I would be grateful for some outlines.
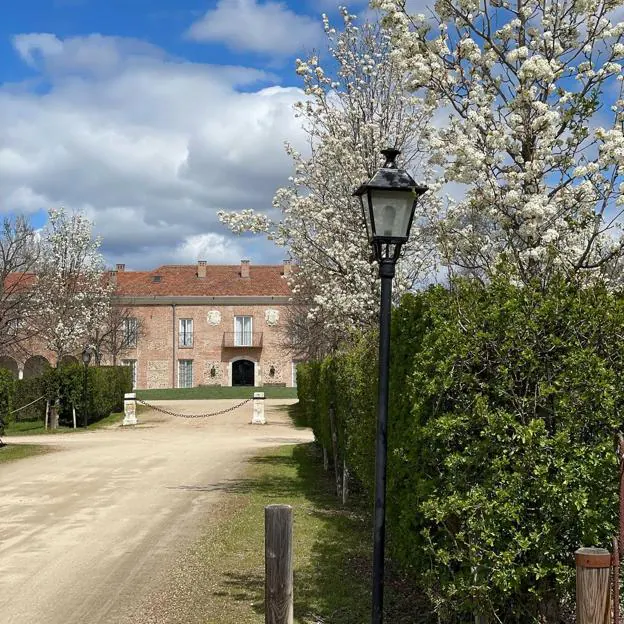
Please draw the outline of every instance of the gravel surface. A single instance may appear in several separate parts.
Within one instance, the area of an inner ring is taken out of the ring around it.
[[[225,415],[202,419],[182,419],[151,412],[139,415],[140,425],[133,428],[115,428],[68,434],[11,438],[12,443],[38,443],[54,446],[57,452],[0,465],[0,623],[5,624],[120,624],[166,576],[175,559],[195,541],[211,515],[218,510],[224,484],[245,472],[245,459],[262,448],[312,440],[312,432],[293,428],[285,410],[294,400],[266,400],[267,426],[251,426],[251,402]],[[238,404],[238,400],[152,402],[183,413],[204,413]],[[141,624],[135,615],[132,622]]]

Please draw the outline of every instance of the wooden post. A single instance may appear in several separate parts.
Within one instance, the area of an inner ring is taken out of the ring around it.
[[[48,429],[49,415],[50,404],[49,401],[46,401],[45,418],[45,420],[44,427],[46,431]]]
[[[611,616],[610,593],[610,578],[611,556],[608,550],[600,548],[580,548],[575,552],[576,568],[576,624],[608,624]]]
[[[328,471],[329,467],[328,462],[328,457],[327,450],[323,445],[322,449],[323,457],[323,465],[324,471]]]
[[[336,489],[336,495],[341,498],[341,484],[340,467],[338,455],[338,450],[337,435],[335,423],[335,413],[333,405],[330,405],[329,410],[329,417],[330,421],[333,455]]]
[[[73,427],[75,429],[77,428],[76,413],[75,407],[76,406],[72,405]]]
[[[270,505],[265,507],[265,624],[293,624],[293,562],[292,539],[292,507],[288,505]]]

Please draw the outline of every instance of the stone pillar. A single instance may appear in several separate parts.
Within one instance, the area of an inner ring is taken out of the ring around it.
[[[121,426],[133,425],[137,425],[138,423],[136,416],[136,393],[126,393],[124,396],[124,419]]]
[[[263,392],[255,392],[253,400],[253,414],[251,424],[266,424],[265,413],[265,407],[264,403],[265,399],[265,396]]]

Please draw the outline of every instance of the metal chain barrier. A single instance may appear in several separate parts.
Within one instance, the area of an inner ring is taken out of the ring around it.
[[[44,395],[27,404],[9,412],[8,415],[10,415],[20,411],[32,405],[45,398],[45,395]]]
[[[199,414],[183,414],[174,412],[158,406],[153,405],[140,399],[136,399],[136,402],[156,411],[172,416],[182,418],[191,419],[204,418],[224,414],[232,411],[254,400],[253,398],[249,398],[231,407],[214,412]]]

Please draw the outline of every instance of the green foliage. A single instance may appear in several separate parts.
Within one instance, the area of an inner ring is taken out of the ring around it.
[[[15,391],[13,404],[15,409],[22,407],[27,405],[36,399],[46,394],[44,381],[48,372],[40,377],[27,378],[15,381]],[[15,413],[14,418],[15,421],[31,421],[44,420],[46,401],[41,400]]]
[[[132,391],[132,375],[130,367],[120,366],[101,366],[99,367],[89,367],[88,372],[88,423],[95,422],[110,415],[111,413],[123,411],[124,393]]]
[[[76,409],[78,420],[82,425],[85,406],[85,368],[78,364],[70,364],[55,368],[49,368],[42,376],[15,381],[15,396],[12,404],[17,407],[25,405],[44,395],[44,399],[15,414],[16,419],[22,421],[38,420],[44,421],[46,401],[54,402],[58,399],[60,407],[59,418],[63,424],[73,424],[73,415],[72,408]],[[103,366],[99,367],[89,367],[87,380],[88,398],[88,423],[96,422],[115,412],[123,411],[124,393],[132,391],[132,376],[130,367],[119,366],[115,367]],[[2,392],[2,377],[0,377],[0,392]]]
[[[0,369],[0,419],[6,423],[7,425],[12,418],[10,413],[12,409],[14,389],[15,382],[12,373],[5,369]],[[0,435],[4,435],[4,426],[0,423]]]
[[[619,337],[624,320],[622,299],[600,288],[579,290],[565,285],[551,287],[548,292],[496,282],[486,288],[460,281],[450,291],[439,287],[405,298],[393,316],[389,425],[388,532],[391,555],[427,590],[441,622],[457,622],[478,613],[505,623],[566,621],[573,598],[573,551],[581,545],[609,547],[615,529],[618,473],[614,451],[614,435],[622,426],[620,414],[624,401],[624,351]],[[304,405],[317,396],[317,407],[305,413],[320,442],[326,439],[326,406],[333,401],[339,415],[341,447],[352,472],[369,492],[373,490],[374,428],[376,405],[376,337],[368,336],[351,349],[323,363],[300,365],[299,393]]]

